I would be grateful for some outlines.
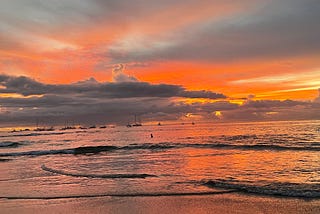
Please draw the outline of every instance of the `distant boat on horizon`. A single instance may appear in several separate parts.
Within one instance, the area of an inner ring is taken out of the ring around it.
[[[65,126],[59,129],[62,130],[67,130],[76,129],[76,128],[73,124],[73,126],[68,125],[68,121],[65,121]]]
[[[89,129],[86,127],[80,126],[79,129]]]
[[[42,128],[38,127],[33,130],[34,131],[53,131],[56,130],[52,127],[46,128]]]
[[[135,127],[142,126],[142,124],[140,119],[139,117],[137,121],[137,116],[135,113],[134,118],[134,123],[132,124],[129,123],[125,126],[130,127]]]
[[[76,129],[76,127],[72,126],[67,126],[60,129],[61,130],[65,130]]]
[[[137,121],[137,115],[133,115],[135,116],[135,120],[134,124],[131,125],[134,126],[142,126],[140,119],[140,117],[139,119],[138,117],[139,121]]]

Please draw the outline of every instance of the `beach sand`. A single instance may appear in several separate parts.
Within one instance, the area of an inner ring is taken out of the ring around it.
[[[320,213],[320,199],[309,200],[293,198],[271,197],[233,193],[228,194],[201,196],[185,196],[141,197],[107,197],[85,198],[74,198],[46,200],[16,200],[0,199],[0,213],[128,213],[132,214],[139,213],[159,213],[163,214],[168,213],[188,213],[192,214],[213,213],[269,213],[273,214],[278,213],[312,213],[316,214]]]

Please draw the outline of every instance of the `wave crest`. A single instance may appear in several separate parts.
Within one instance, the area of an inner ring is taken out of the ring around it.
[[[5,141],[0,143],[0,148],[9,148],[7,147],[11,148],[15,148],[20,146],[21,145],[23,144],[19,142]]]
[[[204,185],[213,188],[217,188],[237,190],[237,191],[241,192],[266,195],[281,196],[292,197],[315,198],[320,198],[320,184],[302,184],[285,182],[283,183],[277,182],[266,185],[261,186],[250,184],[233,181],[224,180],[211,180],[201,183]]]
[[[102,152],[106,152],[118,150],[156,150],[178,149],[189,148],[212,149],[251,150],[255,150],[286,151],[320,151],[320,147],[316,144],[313,146],[285,146],[277,145],[255,144],[251,145],[245,144],[229,144],[217,142],[212,143],[191,143],[187,144],[179,143],[163,143],[153,144],[149,143],[143,144],[133,144],[126,146],[119,147],[110,145],[106,146],[86,146],[66,149],[56,150],[48,150],[28,151],[22,152],[4,153],[0,153],[0,157],[11,156],[38,156],[43,155],[66,154],[82,155],[89,154],[97,154]],[[15,146],[16,141],[11,143],[3,144],[6,146]]]
[[[115,179],[116,178],[141,178],[143,179],[149,177],[157,177],[156,175],[146,174],[88,174],[78,173],[68,172],[47,167],[44,165],[42,165],[41,168],[42,170],[57,174],[68,176],[77,177],[97,178]]]

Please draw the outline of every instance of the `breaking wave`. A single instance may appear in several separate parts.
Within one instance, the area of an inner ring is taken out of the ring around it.
[[[65,154],[72,154],[76,155],[81,154],[94,154],[102,152],[109,151],[116,149],[118,149],[118,147],[112,146],[90,146],[86,147],[80,147],[67,149],[53,150],[42,150],[32,151],[18,152],[4,153],[0,153],[0,157],[11,156],[39,156],[46,155]]]
[[[236,144],[216,143],[209,143],[207,144],[186,144],[191,147],[204,148],[209,148],[220,149],[218,148],[227,149],[232,149],[251,150],[270,150],[281,151],[285,150],[292,151],[320,151],[320,147],[318,146],[286,146],[276,145],[258,144],[254,144],[250,145],[246,144]]]
[[[74,154],[74,149],[65,149],[61,150],[42,150],[34,151],[18,152],[6,153],[2,153],[1,152],[0,157],[13,156],[39,156],[46,155],[63,154]]]
[[[53,150],[46,150],[30,151],[20,152],[4,153],[0,153],[0,157],[11,156],[37,156],[44,155],[67,154],[81,155],[90,154],[97,154],[102,152],[106,152],[118,150],[164,150],[171,149],[192,148],[215,149],[221,149],[244,150],[261,150],[284,151],[320,151],[320,147],[317,143],[313,146],[286,146],[274,145],[256,144],[252,145],[236,144],[228,144],[216,142],[214,143],[194,144],[172,143],[163,143],[153,144],[149,143],[143,144],[133,144],[126,146],[118,147],[120,146],[86,146],[67,149]],[[17,142],[8,142],[2,145],[9,147],[11,146],[14,147],[20,144]]]
[[[4,142],[0,142],[0,148],[9,148],[7,147],[11,148],[15,148],[20,146],[21,145],[23,144],[19,142],[5,141]]]
[[[47,132],[49,133],[45,132],[47,133],[27,133],[21,134],[5,135],[1,135],[0,138],[13,137],[21,137],[34,136],[38,136],[53,135],[62,135],[68,133],[72,133],[70,132]]]
[[[74,149],[74,154],[88,154],[88,153],[90,154],[94,154],[107,151],[111,151],[114,150],[119,149],[119,147],[113,146],[89,146],[85,147],[78,147]]]
[[[45,171],[47,171],[53,173],[67,176],[78,177],[97,178],[104,178],[108,179],[121,178],[141,178],[143,179],[149,177],[157,177],[156,175],[146,174],[86,174],[80,173],[68,172],[61,170],[54,169],[47,167],[44,165],[42,165],[41,168]]]
[[[285,183],[276,182],[261,186],[233,181],[224,180],[211,180],[201,183],[204,185],[213,188],[218,188],[235,190],[240,192],[265,195],[279,196],[292,197],[315,198],[320,198],[320,184],[303,184],[284,182]]]
[[[229,144],[217,142],[214,142],[210,143],[167,143],[149,144],[151,143],[145,144],[132,144],[128,146],[120,147],[116,149],[129,150],[139,149],[158,150],[178,148],[191,148],[224,149],[231,149],[252,150],[272,150],[281,151],[286,150],[293,151],[291,150],[298,151],[320,151],[320,147],[318,144],[314,144],[314,146],[283,146],[277,145],[255,144],[251,145],[243,144]]]
[[[0,162],[7,162],[11,160],[12,159],[6,159],[0,158]]]

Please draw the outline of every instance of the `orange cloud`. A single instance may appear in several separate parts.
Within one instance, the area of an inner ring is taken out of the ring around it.
[[[93,77],[101,81],[111,81],[113,65],[120,63],[127,65],[127,72],[142,81],[154,83],[163,83],[178,84],[193,90],[211,90],[223,93],[233,98],[243,98],[255,93],[257,99],[314,99],[317,95],[319,72],[319,54],[315,53],[318,42],[313,44],[312,38],[320,32],[313,28],[315,23],[309,16],[317,14],[300,10],[300,3],[291,3],[292,12],[286,10],[275,2],[271,3],[248,0],[236,2],[229,1],[219,2],[190,0],[182,3],[178,1],[168,1],[160,2],[140,1],[129,6],[116,1],[111,4],[100,1],[82,1],[77,6],[68,1],[64,2],[67,7],[58,8],[50,3],[44,3],[46,7],[37,7],[24,3],[18,4],[13,0],[10,6],[22,12],[18,16],[13,12],[7,13],[4,6],[1,11],[3,18],[0,23],[4,32],[0,39],[3,47],[0,53],[0,68],[2,73],[13,75],[26,75],[47,83],[69,83]],[[311,3],[305,3],[305,8],[314,8]],[[287,26],[290,33],[286,33],[281,26]],[[261,4],[267,7],[261,12]],[[270,11],[277,15],[271,18]],[[287,20],[286,17],[290,17],[293,21]]]

